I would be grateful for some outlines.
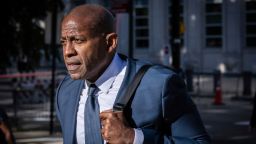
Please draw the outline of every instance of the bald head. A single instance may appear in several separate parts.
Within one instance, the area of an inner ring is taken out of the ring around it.
[[[66,21],[71,19],[74,20],[78,21],[82,24],[85,29],[87,29],[90,34],[95,35],[103,33],[107,34],[108,33],[115,32],[114,19],[113,15],[106,9],[103,7],[99,5],[91,4],[84,4],[86,5],[81,5],[76,7],[69,12],[64,18],[62,22],[64,23]]]

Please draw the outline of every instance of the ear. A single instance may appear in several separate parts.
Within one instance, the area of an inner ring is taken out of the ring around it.
[[[109,52],[114,51],[115,51],[117,46],[117,42],[118,38],[116,33],[109,33],[108,35],[107,33],[106,40],[106,41],[108,49]]]

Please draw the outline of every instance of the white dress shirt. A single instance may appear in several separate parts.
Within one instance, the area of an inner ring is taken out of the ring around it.
[[[96,94],[98,97],[100,112],[107,110],[112,109],[118,92],[124,78],[125,73],[127,65],[127,61],[122,60],[116,53],[111,63],[105,71],[97,80],[95,83],[96,85],[99,89]],[[84,129],[84,111],[85,103],[87,99],[88,95],[87,96],[88,87],[86,81],[85,83],[85,87],[82,91],[82,93],[80,96],[79,104],[77,114],[76,136],[77,142],[79,144],[85,144]],[[134,144],[139,144],[143,143],[144,137],[142,130],[138,129],[134,129],[135,133]]]

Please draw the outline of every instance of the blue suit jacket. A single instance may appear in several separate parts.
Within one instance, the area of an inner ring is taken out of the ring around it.
[[[124,112],[127,119],[132,127],[142,129],[144,136],[144,144],[160,144],[162,143],[167,144],[190,144],[194,143],[207,144],[210,140],[208,135],[205,130],[195,105],[187,94],[185,84],[181,78],[171,70],[160,66],[152,66],[144,76],[133,97],[130,101]],[[84,86],[84,80],[73,80],[68,76],[66,76],[59,86],[56,96],[56,111],[61,125],[64,143],[67,144],[76,144],[76,139],[75,133],[76,131],[76,116],[78,107],[79,97]],[[128,63],[126,73],[122,84],[115,101],[115,105],[121,100],[128,85],[134,76],[137,70],[146,63],[131,59],[127,59]]]

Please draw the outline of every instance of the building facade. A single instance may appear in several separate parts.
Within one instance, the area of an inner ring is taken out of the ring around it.
[[[239,73],[245,71],[249,71],[256,73],[256,0],[181,0],[180,3],[180,25],[181,37],[180,41],[181,45],[181,67],[185,69],[192,69],[199,72],[212,72],[218,69],[224,72]],[[171,0],[133,0],[133,9],[132,13],[133,19],[133,25],[131,30],[129,24],[129,13],[116,13],[117,28],[117,32],[119,35],[119,42],[118,51],[121,53],[128,54],[129,50],[129,31],[133,31],[133,57],[152,61],[158,63],[162,63],[167,65],[171,65],[171,48],[170,44],[171,32],[171,9],[172,7]],[[111,9],[114,0],[105,1],[103,0],[71,0],[67,2],[67,11],[74,6],[81,3],[96,3],[101,4]]]

